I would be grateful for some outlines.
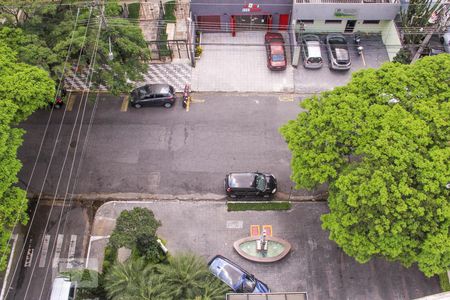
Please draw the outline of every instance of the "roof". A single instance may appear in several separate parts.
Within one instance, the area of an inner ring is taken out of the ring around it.
[[[69,279],[62,277],[56,277],[53,283],[52,289],[51,296],[50,300],[54,300],[69,299],[70,290],[71,286],[71,281],[69,281]]]

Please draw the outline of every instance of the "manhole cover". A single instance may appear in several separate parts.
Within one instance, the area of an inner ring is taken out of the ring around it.
[[[73,141],[70,143],[70,147],[74,148],[76,146],[77,142],[78,141]]]

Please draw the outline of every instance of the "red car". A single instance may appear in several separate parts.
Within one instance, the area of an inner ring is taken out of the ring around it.
[[[286,60],[286,55],[283,36],[280,33],[268,32],[265,35],[265,43],[267,55],[267,65],[270,70],[285,70],[287,65]]]

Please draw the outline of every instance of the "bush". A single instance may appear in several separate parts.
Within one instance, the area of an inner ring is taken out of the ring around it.
[[[128,13],[128,18],[133,19],[139,19],[140,3],[130,3],[132,4],[128,4],[128,9],[129,15]]]
[[[136,243],[136,249],[140,257],[144,257],[148,262],[153,263],[158,263],[162,262],[165,258],[165,256],[157,241],[157,237],[153,235],[147,234],[143,234],[137,238]]]
[[[290,202],[229,202],[227,203],[228,209],[228,211],[240,211],[253,210],[257,211],[278,210],[288,210],[292,207]]]
[[[202,49],[200,46],[197,46],[195,49],[195,57],[200,57],[202,53],[203,50]]]
[[[175,1],[169,1],[164,4],[164,8],[165,12],[164,19],[167,23],[174,23],[176,22],[175,9]]]
[[[126,210],[121,213],[117,220],[116,226],[110,238],[109,243],[113,248],[117,249],[121,247],[126,247],[130,249],[135,248],[137,238],[143,234],[156,235],[156,231],[161,225],[160,221],[156,220],[152,211],[145,208],[137,207],[130,211]]]
[[[393,59],[393,62],[396,62],[404,64],[408,64],[410,63],[412,59],[410,50],[406,49],[407,48],[402,48]]]
[[[117,255],[117,249],[113,248],[112,246],[108,244],[105,249],[104,254],[103,268],[102,266],[103,273],[104,273],[113,265],[114,265]]]

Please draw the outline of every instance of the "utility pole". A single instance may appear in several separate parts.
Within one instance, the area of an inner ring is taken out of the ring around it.
[[[432,21],[433,15],[430,19],[430,21],[435,24],[432,26],[423,40],[418,50],[412,59],[412,63],[419,59],[426,46],[427,46],[433,34],[438,33],[444,30],[448,26],[449,16],[449,2],[441,3],[441,7],[435,11],[435,19]]]

